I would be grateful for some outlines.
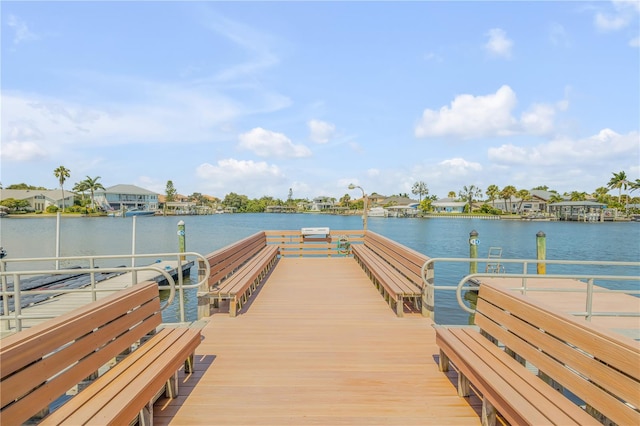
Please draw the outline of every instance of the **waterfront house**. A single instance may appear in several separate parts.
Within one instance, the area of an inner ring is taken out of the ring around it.
[[[443,198],[435,201],[431,204],[433,208],[436,213],[463,213],[465,207],[467,203],[466,201],[457,201],[452,198]]]
[[[318,197],[314,198],[310,206],[310,210],[315,212],[328,210],[333,208],[335,203],[331,197],[323,196]]]
[[[64,206],[69,207],[74,205],[74,198],[76,194],[70,191],[64,191],[64,198],[62,191],[58,189],[52,190],[36,190],[32,189],[28,190],[0,189],[0,201],[11,199],[27,201],[30,204],[24,209],[27,211],[43,211],[48,207],[52,205],[56,206],[61,209]]]
[[[559,220],[563,220],[592,222],[608,220],[614,220],[616,216],[615,212],[610,211],[613,209],[607,209],[606,204],[589,201],[565,201],[561,202],[553,203],[549,205],[549,212]]]
[[[133,185],[120,184],[101,190],[95,191],[95,196],[97,204],[101,205],[106,210],[123,210],[136,209],[154,211],[158,210],[159,206],[158,198],[159,194]],[[98,199],[103,201],[98,203]]]

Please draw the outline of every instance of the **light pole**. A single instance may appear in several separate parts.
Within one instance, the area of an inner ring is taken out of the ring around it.
[[[363,228],[366,232],[367,228],[367,196],[363,188],[359,186],[353,184],[349,184],[348,189],[352,190],[356,188],[358,188],[362,191],[363,201]]]

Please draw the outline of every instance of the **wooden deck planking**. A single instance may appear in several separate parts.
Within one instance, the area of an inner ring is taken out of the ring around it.
[[[434,356],[438,353],[431,321],[419,315],[396,316],[355,261],[350,258],[282,258],[257,296],[235,319],[223,313],[213,315],[203,330],[204,340],[196,352],[196,371],[182,386],[177,400],[160,400],[154,410],[154,425],[257,425],[316,424],[329,425],[378,424],[399,425],[422,424],[479,424],[479,401],[473,396],[470,401],[457,397],[454,377],[439,372]]]

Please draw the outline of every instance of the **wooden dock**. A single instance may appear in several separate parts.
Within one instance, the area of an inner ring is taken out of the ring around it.
[[[478,398],[463,399],[457,396],[454,378],[438,371],[435,340],[431,321],[418,314],[408,314],[399,319],[388,306],[359,266],[352,258],[281,258],[265,284],[235,319],[226,313],[214,314],[203,330],[204,339],[196,352],[196,372],[181,385],[179,398],[172,400],[160,400],[154,407],[154,425],[318,425],[369,425],[480,424]]]

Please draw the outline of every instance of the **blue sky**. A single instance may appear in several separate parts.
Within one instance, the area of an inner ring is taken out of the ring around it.
[[[410,192],[415,181],[425,181],[431,194],[442,197],[465,186],[513,185],[522,190],[545,184],[560,193],[577,190],[589,193],[608,182],[614,172],[625,171],[633,181],[640,176],[640,1],[542,2],[1,2],[1,181],[4,186],[21,182],[53,188],[59,186],[52,171],[61,164],[71,170],[69,187],[88,176],[101,176],[102,185],[134,184],[163,194],[168,179],[182,195],[197,192],[222,197],[231,191],[257,198],[266,195],[286,199],[290,187],[295,198],[361,194],[346,188],[352,182],[370,191],[387,195]]]

